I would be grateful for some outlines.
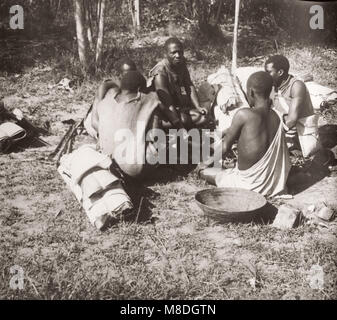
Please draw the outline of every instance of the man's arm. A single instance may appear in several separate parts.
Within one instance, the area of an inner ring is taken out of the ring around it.
[[[305,84],[301,81],[296,81],[293,85],[291,91],[292,100],[291,105],[289,109],[289,114],[285,118],[285,122],[286,126],[290,129],[295,126],[300,116],[301,108],[303,107],[303,103],[305,102],[306,93],[306,89]]]
[[[243,109],[237,111],[232,121],[231,127],[227,129],[222,139],[217,142],[213,144],[214,152],[218,154],[217,148],[221,148],[221,153],[222,157],[229,151],[235,141],[239,139],[242,129],[244,125],[247,120],[247,116],[246,113],[250,111]],[[213,164],[215,160],[215,156],[214,155],[199,164],[197,170],[199,171],[204,169],[208,167]]]
[[[207,114],[207,110],[206,109],[201,107],[200,104],[198,96],[197,91],[190,77],[190,75],[186,67],[185,85],[187,88],[186,92],[190,93],[190,96],[192,104],[199,112],[203,114]]]
[[[191,95],[190,95],[192,103],[195,108],[202,113],[206,113],[208,111],[206,110],[200,106],[200,104],[196,89],[194,85],[192,85],[194,84],[190,85],[190,89]]]
[[[168,85],[168,81],[166,77],[162,75],[157,75],[154,80],[154,83],[156,91],[161,102],[160,107],[161,111],[165,114],[172,125],[179,128],[184,128],[184,127],[179,114],[173,104],[173,100],[170,93],[169,94]]]

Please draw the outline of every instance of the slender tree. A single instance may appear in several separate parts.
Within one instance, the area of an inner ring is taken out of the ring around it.
[[[102,61],[104,38],[105,12],[106,10],[107,0],[97,0],[92,1],[88,0],[74,0],[74,13],[76,25],[76,30],[78,46],[78,52],[80,61],[85,71],[88,71],[90,63],[93,62],[97,67],[101,65]]]
[[[134,0],[135,14],[135,25],[137,30],[141,29],[140,28],[140,0]]]
[[[225,0],[219,0],[219,2],[216,16],[215,20],[215,24],[218,24],[220,20],[220,16],[223,4],[223,1]]]
[[[75,10],[74,10],[76,26],[76,30],[78,47],[78,52],[80,61],[85,70],[88,70],[89,66],[88,47],[88,40],[85,27],[85,17],[83,1],[81,0],[74,0],[74,4]]]
[[[90,48],[91,51],[95,50],[94,49],[94,43],[92,25],[92,14],[90,2],[89,0],[85,0],[85,7],[86,19],[87,35]]]
[[[130,0],[128,1],[129,9],[131,14],[132,22],[134,30],[139,30],[140,28],[140,0]]]
[[[104,28],[105,13],[106,1],[107,0],[100,0],[100,8],[99,17],[97,42],[96,49],[96,66],[100,66],[101,64],[102,57],[103,51]]]

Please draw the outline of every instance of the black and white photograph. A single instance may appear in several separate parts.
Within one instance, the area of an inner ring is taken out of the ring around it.
[[[110,314],[123,319],[197,316],[204,319],[221,314],[219,302],[241,300],[337,300],[337,1],[263,0],[0,0],[0,300],[108,300],[115,303]]]

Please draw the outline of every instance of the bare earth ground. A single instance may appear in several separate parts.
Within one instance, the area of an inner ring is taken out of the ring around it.
[[[1,184],[0,201],[0,298],[5,299],[241,299],[337,299],[336,223],[332,223],[327,229],[304,225],[288,231],[280,231],[265,223],[213,225],[206,220],[194,201],[195,192],[208,187],[204,182],[199,182],[194,172],[180,175],[169,169],[159,173],[160,180],[147,183],[151,214],[148,220],[141,223],[121,223],[102,233],[98,232],[90,224],[79,204],[66,187],[56,170],[55,164],[45,160],[68,128],[61,121],[71,118],[78,120],[84,115],[93,97],[98,80],[86,80],[76,86],[73,93],[51,87],[67,74],[58,74],[52,64],[37,63],[15,75],[4,75],[0,79],[0,90],[6,98],[6,104],[12,109],[19,107],[32,122],[42,125],[49,120],[51,136],[44,138],[54,147],[32,148],[0,157],[0,180]],[[312,72],[316,81],[335,88],[337,76],[336,63],[337,53],[335,49],[301,48],[287,47],[282,50],[290,59],[297,72]],[[313,203],[317,200],[326,201],[336,206],[337,177],[326,177],[308,191],[296,195],[294,201]],[[224,59],[216,64],[205,61],[195,64],[190,74],[198,84],[228,60]],[[24,290],[13,291],[10,287],[10,268],[14,265],[22,267],[25,275]],[[309,274],[313,265],[320,265],[324,271],[324,289],[311,289]],[[240,65],[248,65],[249,61],[242,59]],[[142,67],[147,69],[151,66],[149,62]],[[283,202],[279,200],[273,203],[278,206]],[[329,118],[330,123],[336,123],[334,119]]]

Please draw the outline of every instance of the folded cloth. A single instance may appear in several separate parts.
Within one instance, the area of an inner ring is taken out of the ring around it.
[[[237,166],[233,169],[226,169],[217,174],[215,178],[216,185],[219,187],[233,187],[242,188],[255,191],[265,196],[273,196],[280,193],[285,190],[287,179],[291,166],[288,150],[286,145],[283,126],[281,121],[278,129],[273,140],[265,154],[260,160],[247,170],[239,170]]]
[[[265,71],[264,69],[260,67],[248,66],[246,67],[240,67],[236,69],[236,75],[240,82],[243,89],[244,90],[246,90],[247,86],[247,82],[249,78],[253,73],[261,71]]]
[[[12,122],[5,122],[0,125],[0,141],[8,139],[11,139],[11,141],[15,142],[20,140],[26,137],[26,132],[23,128]]]
[[[89,198],[98,193],[106,189],[118,180],[118,178],[112,175],[109,171],[105,169],[101,169],[97,167],[93,167],[95,168],[91,169],[91,173],[88,171],[83,178],[80,183],[82,190],[83,194],[83,198]]]
[[[82,206],[86,213],[90,221],[96,228],[100,230],[113,220],[119,219],[120,216],[133,209],[131,200],[124,190],[120,180],[108,170],[113,161],[107,156],[95,151],[93,146],[85,145],[75,151],[71,154],[64,155],[60,160],[60,164],[58,171],[65,182]]]
[[[96,147],[93,145],[83,145],[72,153],[64,156],[69,157],[69,160],[65,164],[67,170],[75,183],[79,183],[85,173],[89,170],[95,167],[98,167],[102,169],[108,169],[111,164],[111,159],[105,155],[102,154],[96,151]]]
[[[337,99],[337,91],[327,87],[320,85],[313,81],[310,81],[305,83],[310,95],[311,100],[314,108],[319,110],[321,105],[323,101],[329,101]]]
[[[26,137],[26,133],[25,129],[22,128],[16,124],[12,122],[5,122],[0,125],[0,152],[6,152],[17,142],[25,138]]]
[[[110,186],[108,190],[103,191],[102,193],[89,198],[84,199],[83,203],[83,207],[86,212],[90,222],[97,227],[100,226],[100,222],[104,216],[107,216],[114,219],[118,219],[124,212],[132,209],[133,207],[130,199],[127,195],[122,186],[120,181],[117,181],[116,183]],[[103,227],[102,225],[98,230]]]
[[[229,128],[231,124],[233,118],[238,109],[245,107],[249,107],[249,105],[245,98],[245,94],[242,89],[241,79],[237,77],[234,77],[228,69],[222,66],[216,73],[209,76],[207,80],[211,85],[218,85],[221,87],[217,94],[215,104],[214,111],[214,115],[217,125],[217,130],[223,131]],[[246,74],[246,71],[240,72],[241,76],[242,75]],[[238,72],[240,68],[236,70]]]
[[[218,72],[209,76],[207,80],[211,85],[220,85],[221,87],[217,95],[216,104],[221,108],[224,113],[226,112],[227,108],[231,107],[233,108],[237,107],[248,106],[244,93],[242,91],[240,84],[237,79],[237,78],[233,76],[227,68],[223,67],[218,70]]]

